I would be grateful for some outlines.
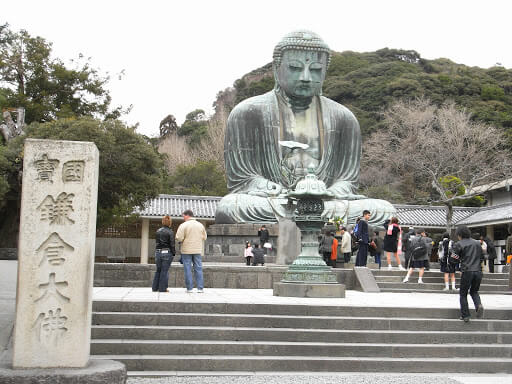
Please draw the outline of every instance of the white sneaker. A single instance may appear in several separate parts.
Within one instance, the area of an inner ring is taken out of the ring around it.
[[[444,289],[443,287],[443,291],[449,291],[449,287],[445,287]]]
[[[408,277],[406,277],[405,279],[404,277],[403,283],[407,283],[408,281]]]
[[[186,292],[190,294],[193,293],[193,290],[187,290]]]
[[[199,289],[198,288],[197,293],[203,293],[204,292],[203,289]]]
[[[392,266],[390,263],[388,266],[388,270],[392,270]]]
[[[421,278],[420,280],[419,278],[418,283],[420,284],[424,284],[424,283]]]
[[[405,271],[405,269],[400,263],[399,265],[399,270],[401,271]]]

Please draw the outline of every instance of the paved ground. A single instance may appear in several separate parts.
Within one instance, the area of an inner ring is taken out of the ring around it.
[[[402,374],[371,373],[367,374],[341,373],[310,374],[290,373],[276,373],[275,375],[261,374],[255,374],[251,375],[219,376],[214,377],[205,375],[178,376],[165,378],[129,378],[126,384],[485,384],[508,384],[512,383],[511,375],[474,375],[470,376],[462,375]]]
[[[255,289],[238,290],[232,289],[205,289],[204,293],[187,294],[185,288],[172,288],[169,293],[153,293],[150,288],[102,288],[94,288],[94,300],[100,300],[202,302],[295,304],[307,304],[311,303],[325,305],[414,307],[435,308],[459,308],[458,295],[451,295],[431,293],[366,293],[355,291],[347,291],[344,299],[321,299],[274,297],[271,290]],[[166,378],[129,378],[128,384],[154,384],[158,383],[189,384],[218,384],[222,383],[253,384],[304,384],[308,383],[331,384],[395,383],[400,384],[412,383],[419,384],[512,384],[512,375],[497,374],[493,375],[430,374],[370,373],[294,373],[278,372],[271,375],[261,372],[242,373],[238,372],[227,373],[213,372],[188,372]],[[9,360],[8,348],[12,333],[15,306],[17,261],[0,260],[0,360]],[[485,307],[491,309],[512,309],[512,297],[505,295],[482,295],[482,300]]]
[[[348,290],[345,298],[301,298],[273,296],[272,289],[232,289],[206,288],[202,294],[195,291],[191,294],[187,293],[185,288],[170,288],[168,293],[152,292],[150,288],[108,287],[95,287],[94,292],[94,300],[138,301],[153,302],[181,302],[232,303],[277,304],[308,304],[313,303],[317,305],[348,306],[402,307],[425,308],[459,308],[459,294],[448,295],[443,293],[395,293],[389,292],[371,293]],[[512,309],[512,297],[507,295],[491,294],[481,295],[484,306],[489,309]]]

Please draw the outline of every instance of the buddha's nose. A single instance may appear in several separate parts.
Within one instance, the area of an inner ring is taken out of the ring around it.
[[[309,68],[305,67],[303,71],[301,73],[300,80],[303,82],[311,82],[311,74]]]

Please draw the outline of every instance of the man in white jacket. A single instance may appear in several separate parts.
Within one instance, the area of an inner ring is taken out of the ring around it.
[[[352,248],[352,241],[350,233],[347,231],[345,227],[341,227],[340,230],[342,236],[341,245],[341,252],[343,256],[344,263],[349,263],[351,258]]]
[[[182,215],[184,219],[184,223],[179,226],[176,235],[176,240],[181,242],[181,257],[184,268],[184,274],[187,293],[193,293],[192,267],[192,263],[194,267],[194,276],[198,293],[202,293],[204,286],[202,267],[202,261],[201,257],[204,249],[204,242],[207,237],[206,231],[203,225],[193,218],[193,212],[190,210],[185,210]]]

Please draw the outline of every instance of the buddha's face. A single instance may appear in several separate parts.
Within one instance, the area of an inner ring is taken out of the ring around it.
[[[326,52],[294,50],[285,50],[283,53],[281,63],[277,71],[277,79],[280,86],[289,98],[310,98],[321,93],[322,85],[325,75],[327,64],[327,56]]]

